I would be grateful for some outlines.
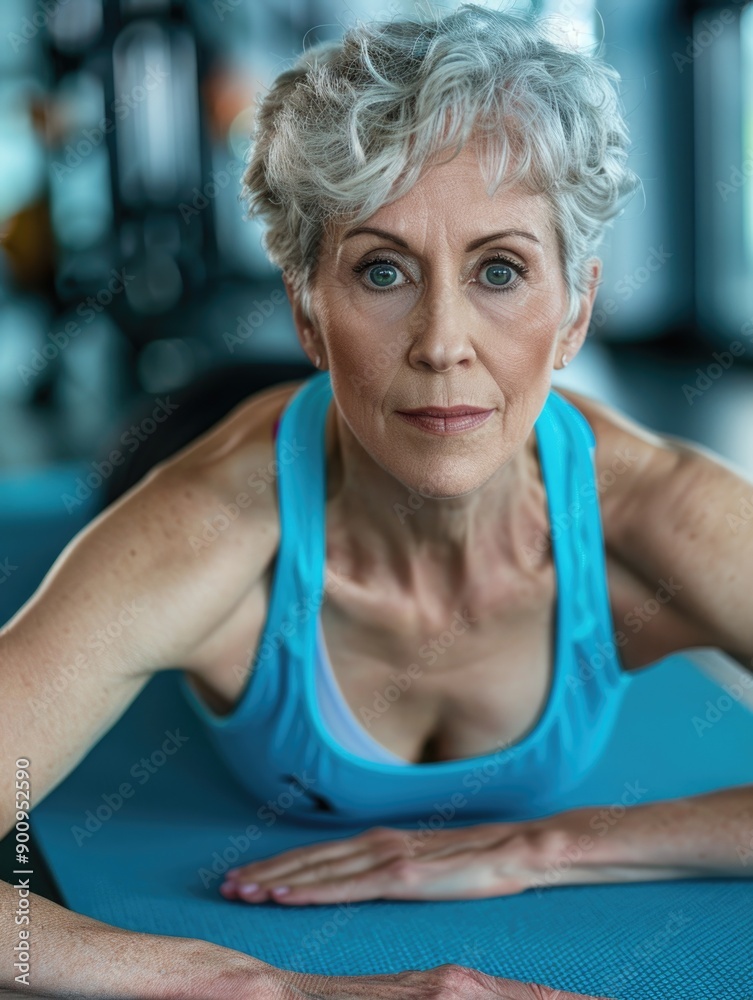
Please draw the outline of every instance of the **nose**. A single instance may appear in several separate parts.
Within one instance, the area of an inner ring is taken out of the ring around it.
[[[473,310],[461,287],[448,280],[443,280],[440,287],[428,288],[408,317],[409,362],[416,368],[429,368],[438,372],[446,372],[457,364],[470,365],[476,357],[473,342]]]

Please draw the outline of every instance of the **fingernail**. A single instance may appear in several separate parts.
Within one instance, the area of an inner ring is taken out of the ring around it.
[[[239,867],[237,868],[230,869],[225,873],[226,877],[228,876],[233,876],[240,872],[241,868]]]
[[[250,883],[239,887],[239,892],[245,895],[249,895],[254,893],[258,888],[258,883]]]
[[[290,888],[286,886],[278,886],[271,889],[272,893],[276,895],[282,895],[289,892]]]

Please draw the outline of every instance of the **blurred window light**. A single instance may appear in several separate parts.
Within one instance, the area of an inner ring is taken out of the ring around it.
[[[56,47],[61,51],[68,53],[76,53],[81,52],[96,41],[102,29],[103,19],[102,0],[69,0],[65,3],[50,4],[50,8],[54,10],[54,16],[49,17],[48,28]]]
[[[188,32],[178,27],[167,27],[154,21],[136,21],[125,28],[117,38],[113,52],[116,116],[116,139],[119,185],[123,201],[128,205],[141,207],[146,203],[172,202],[190,196],[192,186],[200,183],[199,115],[196,53],[194,41]]]
[[[49,307],[38,296],[13,297],[4,303],[0,313],[0,399],[6,404],[11,401],[26,401],[32,397],[40,368],[44,363],[43,356],[35,363],[36,355],[45,345],[46,328],[51,319]]]
[[[339,7],[334,7],[339,23],[346,28],[356,21],[388,21],[394,18],[416,17],[419,9],[415,0],[375,0],[346,0]],[[504,11],[523,12],[532,12],[538,5],[538,0],[509,0],[504,7]],[[444,0],[442,4],[431,3],[428,8],[441,16],[461,5],[466,0]],[[494,10],[498,9],[498,1],[485,2],[481,0],[473,0],[477,5]]]
[[[121,0],[121,13],[126,16],[135,15],[150,14],[162,12],[168,12],[170,7],[170,0]]]
[[[46,152],[32,122],[31,105],[32,99],[43,99],[43,90],[39,83],[31,79],[0,81],[0,176],[4,179],[0,189],[0,220],[6,219],[41,195],[44,189]]]
[[[173,391],[187,384],[200,374],[199,367],[202,344],[195,338],[167,338],[155,340],[146,345],[139,355],[137,366],[140,384],[147,393],[156,393]]]
[[[35,70],[42,74],[47,72],[42,44],[44,28],[58,9],[58,3],[50,4],[50,14],[46,13],[34,0],[4,0],[0,5],[0,38],[4,41],[0,46],[0,72],[6,73]]]
[[[744,208],[744,233],[747,268],[753,284],[753,3],[748,3],[741,13],[742,82],[743,102],[742,112],[743,116],[743,144],[744,160],[747,165],[747,181],[742,192]]]
[[[52,221],[56,236],[62,246],[77,250],[87,248],[105,239],[112,224],[112,207],[110,197],[110,182],[109,159],[103,146],[95,149],[64,176],[52,169],[49,176]]]
[[[699,276],[696,286],[698,315],[705,329],[723,345],[739,339],[751,350],[749,329],[753,315],[753,214],[751,204],[751,187],[753,183],[753,137],[751,83],[753,76],[753,5],[747,4],[743,10],[706,8],[696,13],[692,43],[687,52],[692,66],[695,97],[695,117],[697,180],[696,194],[698,219],[696,272]]]
[[[52,149],[49,162],[49,180],[53,228],[61,245],[73,249],[83,249],[104,240],[113,219],[110,182],[110,161],[106,138],[107,131],[111,131],[112,123],[104,113],[104,89],[99,77],[86,71],[68,73],[61,81],[57,91],[59,115],[63,128],[59,144]]]

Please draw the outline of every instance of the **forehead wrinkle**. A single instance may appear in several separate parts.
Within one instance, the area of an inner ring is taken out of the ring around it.
[[[414,247],[426,244],[432,218],[438,220],[438,233],[433,240],[446,247],[448,256],[455,241],[447,234],[456,219],[462,224],[467,224],[469,203],[480,205],[478,223],[465,234],[468,238],[457,240],[459,250],[464,254],[466,244],[488,233],[508,229],[533,230],[538,237],[538,244],[524,237],[504,237],[525,240],[526,248],[535,253],[546,254],[553,248],[556,253],[556,232],[553,223],[551,205],[544,192],[531,193],[520,182],[512,187],[501,186],[491,197],[482,186],[483,198],[448,198],[445,194],[431,199],[432,192],[448,187],[454,192],[459,188],[467,194],[468,188],[461,177],[444,174],[444,182],[437,184],[435,176],[431,185],[423,183],[427,178],[422,178],[403,198],[412,202],[408,215],[419,215],[410,235],[404,232],[406,212],[404,204],[400,206],[400,216],[396,215],[396,203],[388,203],[361,224],[393,232]],[[490,209],[499,205],[500,211],[505,208],[505,202],[510,202],[509,208],[514,212],[513,218],[489,219]],[[347,241],[338,237],[335,256],[338,264]],[[464,174],[471,173],[475,182],[481,179],[471,165],[460,171]],[[526,202],[532,206],[528,217],[519,217]],[[449,206],[447,211],[435,212],[433,203],[437,199],[442,207]],[[528,219],[533,215],[542,228],[538,232]],[[422,242],[416,239],[415,232],[420,224],[422,231]]]

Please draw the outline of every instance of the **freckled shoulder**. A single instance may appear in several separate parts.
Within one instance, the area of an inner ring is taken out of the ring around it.
[[[589,423],[596,440],[595,458],[597,483],[600,488],[599,498],[606,544],[614,551],[620,552],[631,533],[636,519],[645,514],[644,504],[647,498],[668,484],[681,458],[696,450],[692,443],[673,436],[661,434],[633,419],[616,408],[572,390],[556,387],[557,392],[580,411]]]
[[[240,402],[226,414],[224,418],[179,453],[175,459],[199,477],[209,477],[230,494],[241,489],[250,472],[258,466],[267,464],[274,458],[275,446],[273,429],[287,402],[304,380],[299,379],[274,385],[257,392]]]

